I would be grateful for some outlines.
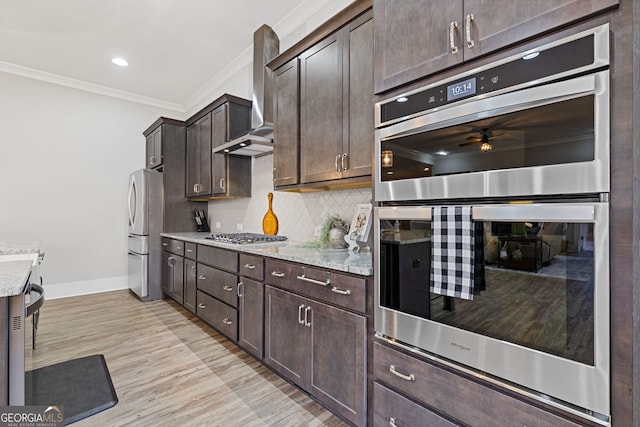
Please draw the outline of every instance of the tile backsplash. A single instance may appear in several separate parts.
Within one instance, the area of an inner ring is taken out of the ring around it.
[[[272,154],[252,159],[253,174],[252,179],[252,198],[210,201],[208,205],[209,220],[212,232],[236,232],[241,227],[242,231],[262,233],[262,220],[268,208],[267,193],[273,192],[273,210],[278,218],[279,224],[278,234],[287,236],[292,241],[311,241],[318,238],[314,233],[323,223],[327,216],[336,214],[349,223],[358,204],[372,202],[372,188],[349,189],[300,193],[273,191],[273,159]]]

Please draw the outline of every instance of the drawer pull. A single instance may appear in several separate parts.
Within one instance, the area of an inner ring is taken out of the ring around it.
[[[331,284],[330,276],[330,272],[327,272],[327,278],[325,282],[306,277],[306,274],[304,266],[302,275],[298,275],[297,278],[300,280],[310,283],[322,286],[327,286]]]
[[[165,247],[169,245],[168,243],[164,242],[163,241],[162,246],[166,246]]]
[[[390,365],[389,371],[398,377],[407,381],[414,381],[416,377],[412,374],[407,375],[402,373],[398,371],[394,365]]]
[[[221,288],[225,291],[229,292],[233,291],[233,287],[226,285]]]
[[[206,305],[202,303],[199,303],[198,306],[198,308],[203,309],[207,308],[206,307]]]
[[[336,287],[332,287],[331,291],[338,294],[343,295],[350,295],[351,293],[351,291],[349,290],[343,290]]]
[[[389,420],[389,425],[392,427],[397,427],[397,425],[395,421],[396,421],[394,417],[390,417]]]
[[[202,275],[201,275],[197,278],[200,280],[206,280],[206,276]]]
[[[271,277],[272,276],[280,278],[284,278],[285,277],[285,273],[278,272],[276,271],[272,271],[271,273]]]
[[[188,254],[189,253],[193,253],[193,250],[191,249],[187,249]]]
[[[253,270],[257,267],[256,266],[248,263],[244,265],[244,268],[251,270]]]
[[[225,318],[223,319],[223,323],[225,323],[227,325],[231,325],[232,323],[232,321],[230,319],[226,318]]]

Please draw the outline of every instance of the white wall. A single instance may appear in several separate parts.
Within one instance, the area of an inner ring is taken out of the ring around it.
[[[52,297],[116,287],[126,287],[127,237],[126,202],[129,172],[144,167],[144,130],[160,116],[172,113],[152,107],[97,94],[0,72],[0,241],[39,241],[46,257],[41,267],[48,297]]]

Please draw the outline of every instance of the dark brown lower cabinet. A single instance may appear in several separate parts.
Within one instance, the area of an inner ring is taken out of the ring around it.
[[[162,267],[161,271],[162,276],[161,280],[163,292],[182,305],[184,300],[183,294],[184,290],[184,258],[180,256],[164,251],[162,253]]]
[[[183,306],[192,313],[196,314],[196,262],[193,260],[185,258],[184,261],[184,291],[183,293],[184,297]]]
[[[374,394],[374,425],[390,425],[392,417],[396,426],[413,425],[446,426],[461,425],[504,427],[518,426],[539,427],[561,426],[572,427],[594,425],[574,418],[568,414],[566,418],[523,400],[506,390],[501,391],[492,386],[488,386],[456,373],[438,363],[420,359],[388,345],[377,342],[373,346],[374,359],[373,370],[375,383]],[[423,420],[416,424],[415,419]]]
[[[237,342],[237,310],[201,291],[197,289],[197,315],[203,320],[235,343]]]
[[[269,286],[265,286],[265,349],[264,362],[284,377],[303,388],[335,413],[356,425],[366,425],[366,317]]]
[[[252,354],[260,360],[263,358],[263,323],[264,306],[263,302],[264,298],[264,284],[254,280],[242,277],[238,285],[238,344],[243,347],[246,351]]]

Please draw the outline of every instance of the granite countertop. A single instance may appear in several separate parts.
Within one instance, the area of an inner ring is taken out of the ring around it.
[[[370,277],[373,273],[371,253],[354,253],[347,250],[309,248],[304,246],[304,242],[289,241],[257,244],[235,244],[218,242],[205,238],[211,234],[207,232],[176,232],[172,233],[161,233],[161,236],[185,241],[200,244],[235,250],[240,252],[278,259],[341,271]]]
[[[39,244],[35,243],[14,243],[0,242],[0,297],[9,297],[17,295],[22,292],[33,267],[37,264],[39,255]]]

